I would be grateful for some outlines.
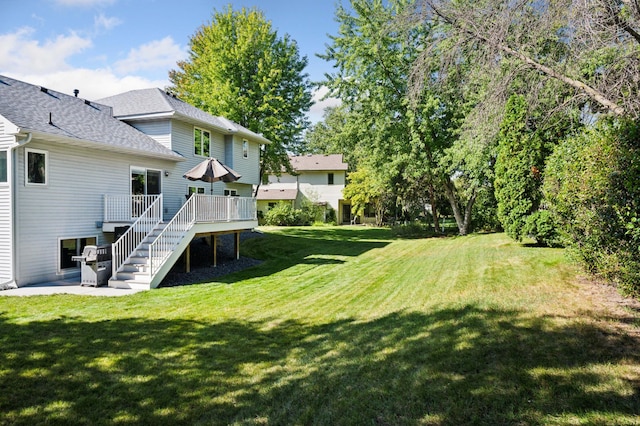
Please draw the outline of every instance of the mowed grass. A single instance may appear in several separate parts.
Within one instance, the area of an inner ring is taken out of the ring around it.
[[[514,243],[501,234],[409,240],[393,239],[388,230],[356,227],[265,229],[265,237],[243,242],[243,254],[265,260],[260,266],[226,277],[217,282],[156,290],[122,298],[99,298],[62,295],[24,298],[0,297],[0,424],[315,424],[322,425],[517,424],[640,424],[640,313],[604,299],[565,261],[562,250],[527,247]]]

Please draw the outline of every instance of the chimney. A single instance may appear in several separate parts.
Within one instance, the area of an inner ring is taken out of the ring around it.
[[[76,98],[77,96],[78,98],[79,90],[79,89],[74,89],[73,92]]]

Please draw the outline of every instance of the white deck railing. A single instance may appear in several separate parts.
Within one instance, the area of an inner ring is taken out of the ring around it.
[[[104,195],[104,222],[129,222],[134,221],[144,213],[161,195]]]
[[[139,216],[121,237],[117,241],[112,244],[112,276],[115,277],[118,270],[134,252],[151,231],[162,221],[162,195],[158,195],[145,211],[140,212]],[[134,196],[129,198],[131,199],[139,196]]]
[[[187,231],[196,223],[208,223],[257,220],[257,204],[255,198],[219,196],[213,196],[194,194],[187,201],[159,235],[149,246],[150,276],[153,277],[166,260],[180,243]]]

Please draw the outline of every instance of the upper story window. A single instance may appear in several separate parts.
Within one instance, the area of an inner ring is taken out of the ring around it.
[[[211,137],[210,132],[198,128],[194,128],[194,154],[200,156],[204,156],[206,157],[210,155],[210,143]]]
[[[328,173],[328,185],[333,185],[334,183],[334,173]]]
[[[31,185],[47,185],[48,165],[48,153],[44,151],[26,148],[25,151],[26,156],[25,167],[26,184]]]
[[[189,195],[196,194],[203,194],[205,193],[205,189],[203,187],[199,187],[189,186],[188,189],[188,193]]]
[[[8,182],[7,160],[7,151],[0,151],[0,183],[4,183]]]
[[[248,142],[247,140],[243,140],[242,148],[243,150],[243,158],[248,158]]]

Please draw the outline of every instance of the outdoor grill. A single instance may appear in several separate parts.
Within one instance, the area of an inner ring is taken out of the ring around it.
[[[72,260],[81,262],[81,286],[97,286],[106,285],[112,274],[112,263],[111,244],[98,246],[90,245],[85,246],[81,255],[72,257]]]

